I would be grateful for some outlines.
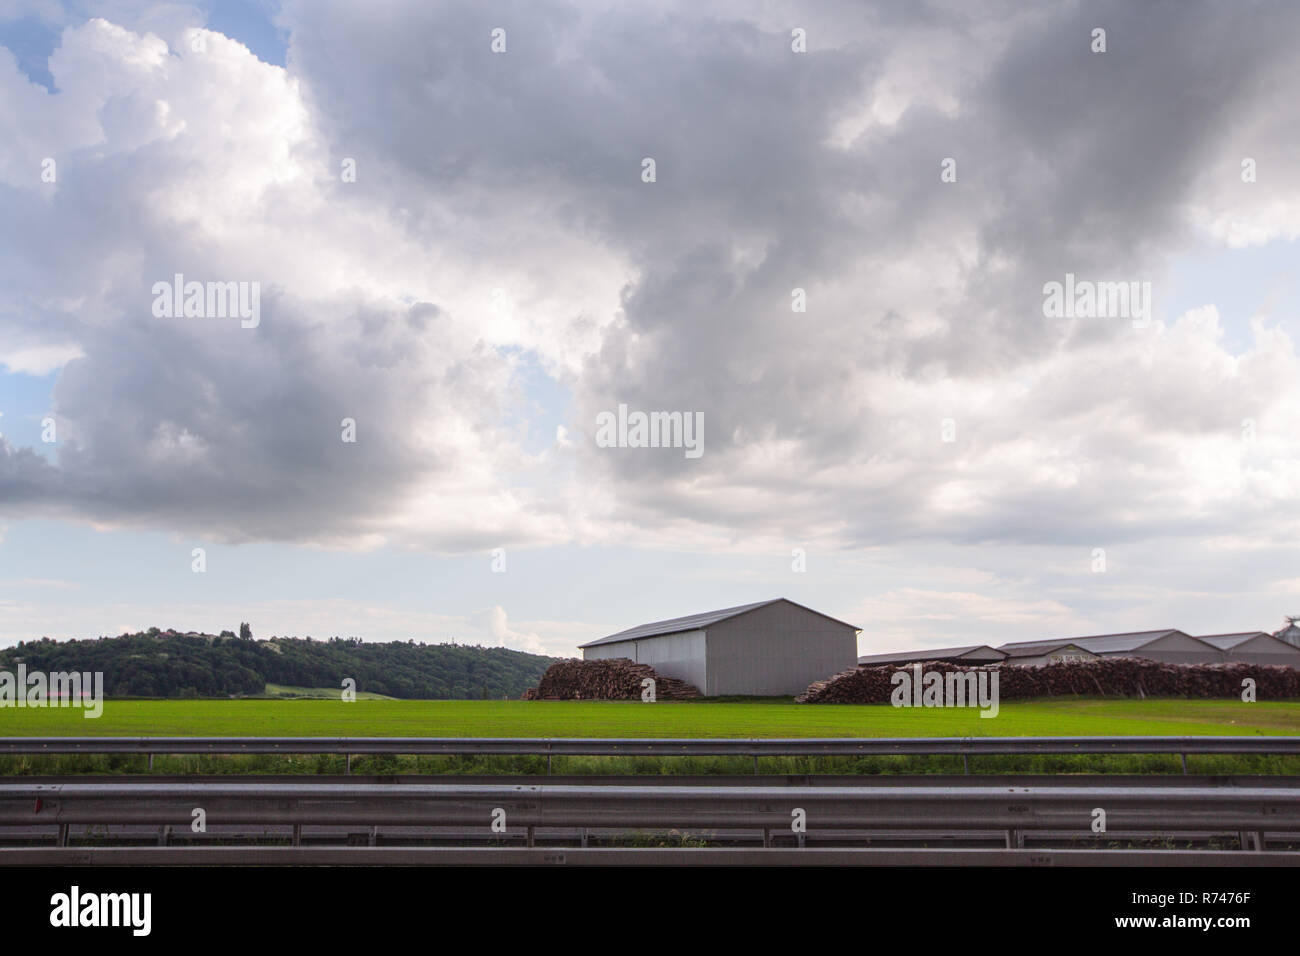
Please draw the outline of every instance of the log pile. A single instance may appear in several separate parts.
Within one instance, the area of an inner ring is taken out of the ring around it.
[[[657,674],[649,665],[636,663],[626,658],[591,660],[569,659],[551,665],[543,675],[537,687],[526,691],[521,699],[530,700],[582,699],[587,700],[640,700],[642,696],[642,682],[646,677],[655,680],[655,696],[657,700],[675,700],[701,697],[698,688],[683,681]]]
[[[965,667],[947,662],[931,661],[922,663],[922,672],[967,673],[996,670],[999,675],[999,700],[1068,695],[1130,697],[1241,698],[1245,678],[1254,679],[1256,700],[1300,699],[1300,670],[1288,667],[1237,662],[1205,664],[1175,664],[1137,658],[1101,658],[1096,660],[1059,662],[1039,667],[996,665],[988,667]],[[854,668],[813,683],[796,701],[802,703],[888,703],[896,686],[891,679],[899,669],[912,673],[913,664]]]

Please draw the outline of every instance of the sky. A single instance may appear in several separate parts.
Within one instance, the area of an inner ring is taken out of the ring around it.
[[[1288,2],[666,2],[209,2],[0,0],[0,449],[0,645],[159,628],[280,635],[478,643],[571,657],[579,643],[649,621],[783,596],[859,626],[862,653],[1174,627],[1196,634],[1276,628],[1300,608],[1300,103],[1300,7]],[[155,287],[174,278],[257,290],[257,315],[165,314]],[[698,454],[601,436],[620,406],[702,422]],[[1134,296],[1123,308],[1052,314],[1047,289],[1068,282],[1121,282]]]

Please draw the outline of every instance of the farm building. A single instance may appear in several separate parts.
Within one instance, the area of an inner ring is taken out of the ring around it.
[[[1265,632],[1244,632],[1240,633],[1201,636],[1199,639],[1219,649],[1225,661],[1240,661],[1248,663],[1287,666],[1300,669],[1300,647],[1296,647]]]
[[[626,658],[652,666],[658,673],[692,683],[706,695],[790,695],[802,693],[812,682],[853,667],[857,659],[858,628],[782,598],[646,624],[581,645],[584,659]]]
[[[955,663],[967,666],[977,666],[1003,662],[1007,657],[1006,653],[986,645],[974,645],[952,648],[918,649],[900,652],[860,656],[857,661],[860,667],[901,664],[916,662],[935,661]]]
[[[1296,647],[1300,647],[1300,617],[1288,616],[1286,619],[1288,623],[1286,627],[1273,634],[1272,636],[1284,642]]]
[[[1023,663],[1035,658],[1034,654],[1025,652],[1041,651],[1069,644],[1100,657],[1135,657],[1171,663],[1202,664],[1223,661],[1223,655],[1220,649],[1176,629],[1163,629],[1150,631],[1071,638],[1065,640],[1016,642],[1002,645],[998,648],[1022,659],[1017,661],[1008,659],[1008,663]]]
[[[1070,642],[1054,641],[1024,642],[1018,645],[1003,645],[1001,651],[1006,655],[1004,662],[1009,665],[1020,666],[1040,666],[1067,661],[1092,660],[1097,659],[1099,655]]]

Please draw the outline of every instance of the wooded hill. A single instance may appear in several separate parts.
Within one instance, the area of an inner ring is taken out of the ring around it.
[[[254,640],[247,625],[241,625],[240,636],[227,630],[216,636],[151,628],[146,632],[85,640],[58,641],[42,638],[0,650],[0,669],[13,671],[20,662],[30,671],[103,671],[105,692],[110,697],[223,697],[261,694],[268,683],[310,688],[340,688],[344,678],[354,678],[357,691],[410,699],[515,699],[537,683],[554,658],[497,647],[407,642],[376,643],[350,639],[278,638]]]

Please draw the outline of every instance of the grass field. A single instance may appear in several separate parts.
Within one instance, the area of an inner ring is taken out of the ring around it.
[[[261,698],[276,699],[315,698],[338,700],[340,692],[338,688],[309,688],[267,683],[262,694],[256,696]],[[357,691],[356,696],[358,700],[392,700],[396,698],[371,692]]]
[[[334,696],[329,699],[107,700],[102,718],[86,719],[74,709],[0,709],[0,736],[389,736],[494,737],[856,737],[1300,734],[1300,702],[1242,704],[1234,701],[1051,699],[1005,703],[996,718],[980,718],[976,709],[895,708],[888,705],[797,705],[781,699],[761,699],[644,703],[629,701],[443,701],[365,700],[345,704]],[[1177,755],[1046,755],[983,757],[971,762],[976,773],[1179,773]],[[278,755],[156,756],[154,774],[343,773],[345,755]],[[352,758],[354,774],[546,774],[546,758],[534,756],[423,757],[389,755]],[[570,774],[749,774],[754,769],[750,757],[593,757],[554,757],[552,772]],[[773,757],[760,760],[765,773],[961,773],[960,756],[885,757]],[[146,773],[146,757],[125,755],[0,757],[0,775]],[[1300,757],[1258,755],[1190,757],[1192,773],[1300,773]]]
[[[454,737],[861,737],[1300,734],[1300,702],[1241,703],[1236,701],[1055,699],[1003,703],[997,718],[981,718],[975,708],[895,708],[888,705],[799,705],[779,700],[762,700],[640,703],[632,701],[443,701],[367,700],[345,703],[336,699],[144,700],[106,701],[100,719],[85,719],[79,709],[0,709],[0,736],[421,736]]]

